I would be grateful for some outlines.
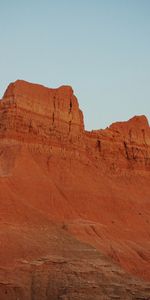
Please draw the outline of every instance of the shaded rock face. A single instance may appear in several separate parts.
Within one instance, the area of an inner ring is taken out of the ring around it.
[[[149,242],[150,232],[150,129],[146,116],[136,116],[125,122],[118,122],[103,130],[94,130],[90,132],[84,130],[83,116],[71,87],[65,86],[56,89],[52,89],[19,80],[9,85],[0,104],[0,243],[0,299],[5,300],[20,299],[25,300],[36,299],[74,299],[149,299],[150,291],[150,246]]]

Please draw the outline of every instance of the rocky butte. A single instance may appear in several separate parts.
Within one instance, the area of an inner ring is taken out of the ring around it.
[[[9,85],[0,103],[0,250],[0,300],[69,300],[146,299],[150,299],[150,129],[148,121],[145,116],[136,116],[128,121],[115,123],[103,130],[94,130],[89,132],[84,129],[83,115],[76,98],[71,87],[65,86],[53,89],[19,80]]]

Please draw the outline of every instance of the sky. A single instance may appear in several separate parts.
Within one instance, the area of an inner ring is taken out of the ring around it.
[[[39,83],[52,88],[62,85],[71,85],[78,99],[80,107],[84,113],[85,127],[87,130],[104,128],[108,126],[113,122],[128,119],[135,115],[146,115],[150,119],[150,0],[12,0],[0,0],[0,98],[1,98],[8,84],[18,79],[22,79],[30,82]]]

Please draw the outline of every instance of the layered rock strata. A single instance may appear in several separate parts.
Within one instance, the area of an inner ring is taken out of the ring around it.
[[[150,189],[150,128],[146,116],[136,116],[125,122],[118,122],[105,129],[88,132],[84,128],[83,116],[71,87],[65,86],[55,89],[49,88],[19,80],[9,85],[0,103],[0,243],[0,299],[7,300],[17,299],[27,300],[36,299],[72,299],[149,299],[150,289]]]

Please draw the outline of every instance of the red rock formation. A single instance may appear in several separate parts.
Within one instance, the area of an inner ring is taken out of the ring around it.
[[[32,299],[85,299],[112,299],[118,295],[122,299],[135,299],[139,295],[148,299],[149,291],[148,286],[140,280],[150,280],[150,246],[149,242],[150,232],[150,189],[149,185],[150,175],[150,129],[146,116],[137,116],[126,122],[118,122],[103,130],[95,130],[91,132],[84,131],[83,116],[71,87],[65,86],[55,89],[46,88],[42,86],[21,81],[17,81],[9,85],[0,104],[0,216],[1,236],[0,261],[1,268],[0,277],[0,299]],[[106,281],[113,287],[113,291],[107,286]],[[9,271],[10,265],[14,275]],[[54,289],[50,283],[50,279],[53,283]],[[118,283],[119,290],[115,290]],[[139,276],[138,280],[133,276]],[[91,283],[95,285],[93,289]]]
[[[144,170],[150,170],[150,128],[147,120],[145,116],[136,116],[126,122],[118,122],[113,124],[108,128],[104,130],[99,130],[86,133],[87,139],[87,143],[89,150],[94,156],[96,155],[97,159],[106,160],[106,165],[110,168],[115,170],[119,168],[119,170],[125,169]],[[91,146],[90,148],[89,138],[91,141]],[[95,151],[97,148],[97,152]]]
[[[10,113],[10,118],[9,122],[6,118],[7,126],[6,126],[8,130],[12,129],[21,133],[28,133],[37,135],[44,138],[50,136],[52,132],[65,136],[69,134],[76,137],[80,136],[83,131],[83,118],[82,113],[79,109],[78,102],[75,96],[74,96],[72,88],[68,86],[63,86],[59,88],[55,89],[46,88],[42,86],[34,84],[30,84],[24,81],[19,81],[19,80],[14,83],[11,83],[7,89],[4,95],[2,103],[2,110],[6,110],[4,109],[7,108],[7,114],[9,119],[9,111]]]

